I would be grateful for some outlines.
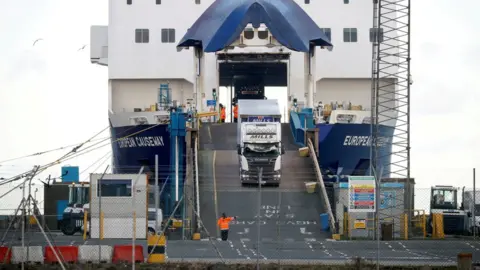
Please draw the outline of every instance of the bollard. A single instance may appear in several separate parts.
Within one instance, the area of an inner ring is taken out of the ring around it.
[[[150,263],[164,263],[166,258],[166,237],[163,235],[150,235],[152,236],[148,236],[147,245],[148,243],[148,257],[147,262]]]
[[[470,253],[459,253],[457,256],[457,269],[462,270],[467,270],[471,269],[472,265],[472,254]]]

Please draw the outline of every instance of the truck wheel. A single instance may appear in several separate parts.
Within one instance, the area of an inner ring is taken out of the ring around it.
[[[62,233],[66,235],[70,236],[74,235],[76,231],[74,226],[72,224],[66,223],[68,224],[63,224],[62,228],[61,229]]]
[[[272,184],[272,187],[279,187],[280,184],[279,183],[276,183]]]

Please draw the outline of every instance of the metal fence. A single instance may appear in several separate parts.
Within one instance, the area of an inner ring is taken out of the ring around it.
[[[336,184],[332,203],[338,228],[337,237],[327,230],[329,222],[325,220],[325,208],[318,185],[312,192],[305,183],[312,179],[312,172],[289,172],[297,178],[278,187],[241,187],[235,172],[228,167],[218,171],[214,178],[200,166],[198,186],[196,186],[193,152],[187,166],[184,192],[173,212],[163,216],[159,232],[167,237],[167,241],[163,249],[165,262],[241,263],[287,265],[309,263],[333,264],[340,265],[357,263],[388,265],[416,265],[449,266],[456,265],[458,253],[471,253],[474,261],[478,260],[480,252],[480,243],[470,226],[475,218],[475,209],[468,201],[480,196],[473,188],[456,188],[458,209],[443,213],[445,227],[451,218],[463,219],[465,230],[452,233],[445,231],[443,237],[433,236],[434,225],[430,215],[434,209],[430,208],[432,188],[416,188],[412,207],[406,207],[407,195],[404,188],[392,184],[380,186],[379,219],[381,227],[377,228],[375,215],[368,213],[348,213],[349,194],[348,189],[340,184]],[[19,263],[23,261],[44,262],[45,258],[56,260],[56,256],[47,246],[68,247],[56,255],[63,262],[83,263],[114,262],[127,261],[136,258],[142,262],[149,259],[157,249],[148,244],[149,227],[155,229],[155,216],[147,208],[142,212],[114,201],[104,200],[97,210],[91,208],[87,222],[91,231],[85,235],[82,227],[72,235],[66,235],[44,222],[49,216],[26,217],[22,240],[22,220],[20,216],[1,222],[2,242],[0,246],[13,247],[11,263]],[[223,241],[216,221],[223,214],[237,218],[230,223],[228,241]],[[444,194],[444,202],[454,201],[454,197]],[[78,247],[78,256],[74,260],[75,252],[70,247]],[[74,224],[83,225],[83,219]],[[28,252],[22,253],[22,244]],[[134,245],[140,249],[125,248]],[[380,240],[376,236],[380,230]]]

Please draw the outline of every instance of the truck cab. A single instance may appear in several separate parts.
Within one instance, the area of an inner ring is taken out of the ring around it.
[[[62,232],[66,235],[72,235],[82,230],[84,218],[85,208],[86,206],[88,209],[88,203],[90,199],[89,190],[90,192],[90,187],[89,183],[84,183],[73,183],[69,185],[69,198],[67,206],[63,211],[61,223],[60,228]]]
[[[282,156],[285,152],[281,140],[281,124],[278,122],[245,122],[241,124],[241,139],[237,149],[239,158],[240,168],[240,178],[242,185],[247,184],[267,184],[279,187],[282,173]]]
[[[460,209],[458,202],[458,188],[451,186],[440,186],[438,185],[431,188],[430,210],[431,214],[439,213],[443,214],[443,220],[444,230],[445,234],[464,234],[467,232],[468,220],[466,212],[462,209]],[[429,219],[429,223],[427,227],[430,232],[433,228],[433,224],[431,216]]]

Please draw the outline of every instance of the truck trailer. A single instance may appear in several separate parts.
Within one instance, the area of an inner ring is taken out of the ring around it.
[[[277,100],[238,100],[239,117],[237,133],[237,148],[239,160],[239,174],[242,185],[247,184],[267,184],[279,187],[281,178],[282,159],[281,157],[285,152],[281,141],[282,135],[281,130],[281,115]]]

